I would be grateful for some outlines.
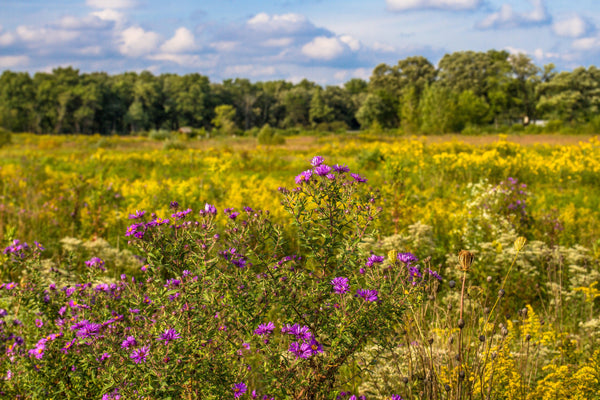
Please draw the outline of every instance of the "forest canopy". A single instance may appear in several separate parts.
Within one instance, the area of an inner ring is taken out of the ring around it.
[[[571,125],[588,124],[600,128],[600,70],[593,66],[558,72],[552,63],[539,68],[525,54],[511,54],[506,51],[490,50],[486,52],[463,51],[446,54],[436,66],[422,56],[408,57],[393,65],[381,64],[374,68],[368,81],[354,78],[339,86],[321,86],[306,79],[296,84],[283,80],[260,82],[239,78],[213,83],[207,77],[197,73],[184,75],[125,72],[114,76],[101,72],[83,73],[71,67],[53,69],[52,73],[36,72],[32,77],[29,73],[5,70],[0,77],[0,126],[10,131],[63,134],[132,134],[152,130],[177,130],[183,127],[226,133],[259,129],[266,125],[275,128],[304,128],[334,131],[352,129],[399,129],[408,133],[432,133],[459,132],[471,129],[533,123],[540,121]]]

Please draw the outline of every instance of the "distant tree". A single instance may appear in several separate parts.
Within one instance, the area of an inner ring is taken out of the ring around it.
[[[215,116],[212,121],[213,124],[220,134],[231,135],[235,134],[237,130],[236,125],[234,121],[236,112],[234,107],[230,105],[220,105],[215,108]]]
[[[24,72],[18,72],[4,71],[0,77],[0,126],[4,127],[11,131],[15,132],[31,130],[32,128],[35,94],[33,82],[28,73]]]
[[[309,119],[312,125],[316,125],[320,123],[329,122],[333,120],[334,116],[333,109],[326,104],[323,97],[323,90],[318,86],[313,92],[309,110]]]
[[[449,88],[436,84],[432,84],[425,88],[419,107],[419,112],[421,115],[421,131],[426,134],[437,134],[451,132],[457,132],[460,128],[460,120],[457,118],[456,107],[457,102],[454,94]]]

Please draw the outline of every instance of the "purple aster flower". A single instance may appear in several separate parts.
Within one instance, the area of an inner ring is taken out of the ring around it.
[[[324,158],[321,156],[316,156],[311,159],[311,164],[313,167],[317,167],[319,166],[324,162]]]
[[[235,220],[240,213],[238,212],[232,212],[229,216],[229,218]]]
[[[39,251],[45,251],[45,249],[42,244],[36,241],[34,241],[34,243],[36,247]]]
[[[347,292],[349,289],[349,279],[344,277],[337,277],[330,281],[333,286],[335,292],[339,294],[343,294]]]
[[[272,334],[273,330],[274,330],[275,326],[273,322],[269,322],[266,324],[260,324],[256,330],[254,332],[255,335],[262,336],[267,336],[271,334]]]
[[[422,274],[419,269],[418,266],[410,266],[409,264],[408,271],[409,269],[409,274],[412,280],[413,284],[414,285],[415,285],[417,280],[421,278],[422,278]]]
[[[306,170],[299,175],[295,177],[295,182],[298,184],[300,184],[304,182],[309,182],[312,176],[312,171],[310,170]]]
[[[141,363],[146,361],[146,358],[149,352],[149,346],[144,346],[140,348],[135,350],[131,353],[130,358],[137,364]]]
[[[98,359],[97,357],[97,361],[102,362],[111,357],[111,355],[110,354],[105,352],[106,353],[103,353]]]
[[[129,336],[122,342],[121,347],[123,348],[127,348],[132,347],[137,345],[137,343],[135,337],[131,336]]]
[[[169,206],[171,209],[176,210],[179,208],[179,203],[176,201],[172,201]]]
[[[442,277],[437,273],[438,272],[430,269],[427,269],[426,272],[432,276],[440,281],[442,281]]]
[[[299,324],[289,325],[290,324],[283,326],[281,332],[296,336],[297,340],[312,340],[312,334],[310,331],[309,327],[305,326],[300,326]]]
[[[337,164],[333,166],[334,171],[335,171],[339,173],[345,173],[350,171],[349,167],[348,167],[345,165],[339,165]]]
[[[357,182],[362,183],[367,182],[367,180],[366,178],[362,177],[358,174],[354,173],[350,173],[351,177]]]
[[[144,210],[138,211],[140,210],[135,210],[137,211],[133,214],[131,214],[127,217],[130,219],[139,219],[143,217],[145,213],[145,211]]]
[[[43,321],[39,319],[35,319],[35,323],[36,327],[40,328],[44,325]]]
[[[309,344],[312,355],[317,355],[315,354],[323,353],[323,350],[322,345],[313,338]]]
[[[385,260],[384,256],[371,255],[367,260],[366,265],[366,267],[370,267],[374,265],[376,263],[383,263],[384,259]]]
[[[376,290],[358,289],[356,295],[357,297],[361,297],[366,301],[370,302],[374,302],[378,300],[378,291]]]
[[[335,180],[335,175],[330,173],[326,175],[326,178],[330,180]]]
[[[292,353],[296,356],[296,359],[300,358],[305,359],[309,358],[313,354],[309,344],[308,343],[304,343],[292,342],[287,350]]]
[[[409,264],[413,262],[417,262],[418,258],[413,254],[409,252],[405,252],[407,253],[398,253],[397,258],[397,260],[405,264]]]
[[[94,267],[99,269],[106,272],[106,268],[104,267],[105,263],[103,260],[98,257],[94,257],[89,260],[85,261],[85,265],[90,268]]]
[[[391,400],[403,400],[403,398],[399,395],[392,395],[391,398]]]
[[[324,176],[328,175],[331,171],[331,167],[330,167],[327,165],[323,164],[318,166],[314,170],[316,174],[320,176]]]
[[[204,212],[208,213],[209,214],[215,215],[217,214],[217,210],[215,206],[210,204],[206,203],[204,208]]]
[[[177,330],[173,329],[167,329],[160,337],[156,339],[160,341],[164,340],[166,346],[171,341],[181,338],[180,334],[175,331]]]
[[[247,387],[245,383],[241,382],[236,384],[232,387],[232,390],[234,394],[234,398],[236,399],[242,396],[247,391]]]

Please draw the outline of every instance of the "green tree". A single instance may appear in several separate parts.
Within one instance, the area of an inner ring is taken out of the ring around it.
[[[425,88],[419,107],[419,112],[421,116],[421,131],[426,134],[438,134],[458,131],[460,127],[456,112],[456,98],[452,91],[448,88],[437,84],[433,84]]]
[[[326,104],[323,97],[323,90],[319,87],[315,89],[314,88],[313,92],[309,110],[309,119],[312,125],[315,126],[320,123],[329,122],[333,120],[333,109]]]
[[[232,135],[236,133],[237,129],[235,122],[234,123],[236,111],[234,107],[230,105],[220,105],[215,108],[215,116],[212,122],[214,126],[221,134]]]

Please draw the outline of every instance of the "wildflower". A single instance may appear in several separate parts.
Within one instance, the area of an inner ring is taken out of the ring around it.
[[[358,174],[354,173],[350,173],[351,177],[357,182],[362,183],[367,182],[367,180],[366,178],[362,177]]]
[[[245,383],[241,382],[236,384],[232,387],[232,389],[234,394],[234,398],[236,399],[240,397],[247,391],[247,387]]]
[[[343,173],[348,172],[351,170],[345,165],[339,165],[337,164],[333,166],[334,171],[338,172],[339,173]]]
[[[177,330],[173,329],[166,329],[164,333],[160,335],[160,337],[156,339],[159,340],[164,340],[166,346],[171,341],[181,338],[180,334],[175,331]]]
[[[417,262],[418,260],[418,258],[413,254],[409,252],[405,253],[398,253],[397,258],[397,260],[405,264],[409,264],[413,262]]]
[[[35,319],[35,323],[36,327],[40,328],[44,325],[43,321],[39,319]]]
[[[128,217],[128,219],[139,219],[143,217],[145,213],[145,211],[141,210],[142,211],[136,210],[137,211],[133,214],[130,214]]]
[[[254,332],[255,335],[262,336],[266,336],[271,335],[275,327],[274,323],[270,321],[266,324],[260,324],[256,330]]]
[[[104,267],[105,263],[103,260],[98,257],[94,257],[89,260],[85,261],[85,265],[90,268],[94,267],[99,269],[106,272],[106,268]]]
[[[295,181],[297,184],[301,184],[303,182],[309,182],[312,176],[312,172],[311,170],[307,170],[295,177]]]
[[[324,164],[322,165],[320,165],[315,168],[315,173],[320,176],[324,176],[328,175],[331,171],[331,167],[328,166]]]
[[[435,271],[430,269],[427,269],[426,272],[430,275],[437,279],[437,280],[442,281],[442,277]]]
[[[376,263],[383,263],[384,259],[385,260],[384,256],[380,256],[372,255],[367,259],[366,265],[367,267],[371,267],[372,266]]]
[[[344,277],[337,277],[330,281],[333,286],[335,292],[339,294],[343,294],[347,292],[349,289],[349,284],[348,286],[349,279]]]
[[[291,325],[291,327],[289,324],[281,328],[281,332],[296,336],[297,340],[311,340],[313,336],[308,326],[301,326],[297,324]]]
[[[128,348],[137,345],[137,343],[135,337],[131,336],[129,336],[122,342],[121,347],[124,348]]]
[[[311,165],[314,167],[318,167],[324,162],[324,158],[321,156],[314,156],[311,161]]]
[[[171,209],[176,210],[179,208],[179,203],[176,201],[172,201],[169,206]]]
[[[358,289],[357,292],[356,297],[361,297],[366,301],[370,302],[374,302],[378,300],[378,291],[376,290]]]
[[[137,364],[141,363],[146,361],[146,358],[149,352],[149,346],[144,346],[139,349],[135,350],[131,353],[130,358]]]
[[[99,357],[101,358],[97,358],[97,361],[102,362],[111,357],[111,355],[110,354],[105,352],[106,353],[104,353]]]
[[[403,400],[403,398],[399,395],[392,395],[391,398],[391,400]]]

